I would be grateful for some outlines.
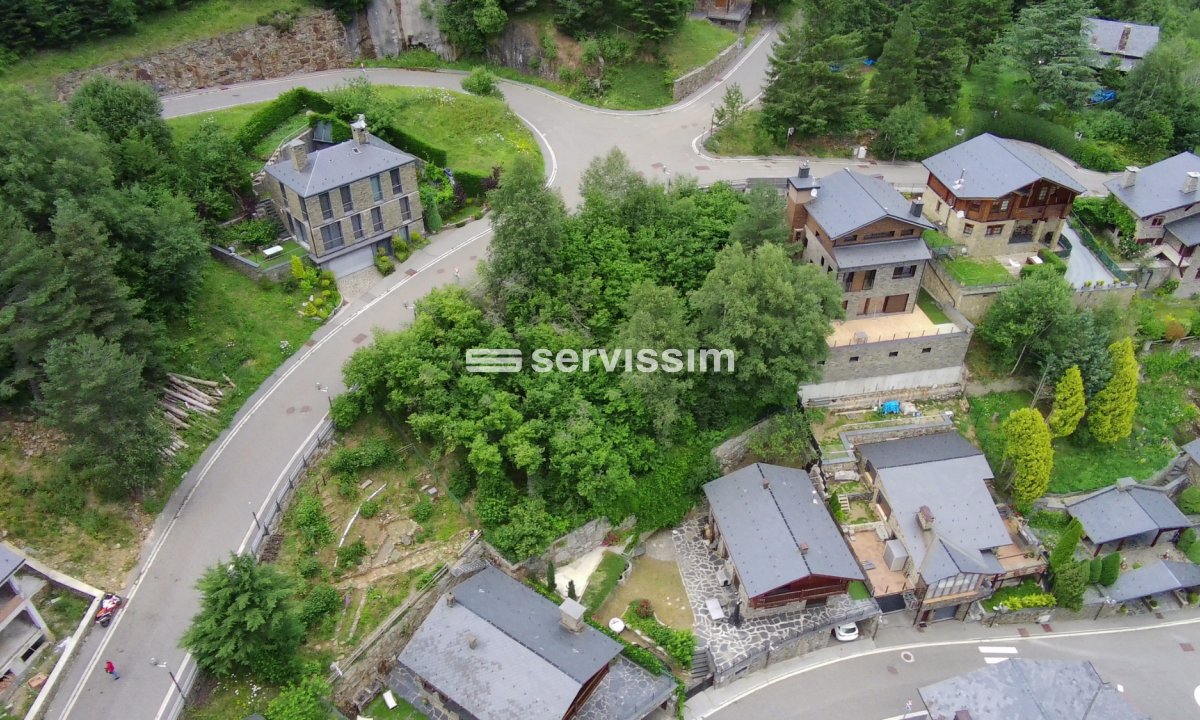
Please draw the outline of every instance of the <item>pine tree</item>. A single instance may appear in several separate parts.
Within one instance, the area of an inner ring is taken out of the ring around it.
[[[1053,461],[1050,432],[1038,411],[1030,408],[1024,408],[1012,412],[1001,427],[1005,438],[1005,457],[1013,461],[1015,468],[1012,484],[1014,498],[1018,506],[1028,505],[1045,494],[1049,484]]]
[[[1119,552],[1113,552],[1103,557],[1102,566],[1098,581],[1102,585],[1107,587],[1115,583],[1119,575],[1122,560]]]
[[[578,600],[577,592],[574,581],[570,580],[568,583],[567,594],[570,599],[574,600]]]
[[[857,37],[852,34],[821,35],[820,26],[807,24],[801,26],[793,24],[784,28],[772,51],[769,61],[768,84],[761,101],[763,125],[780,140],[785,139],[787,128],[794,128],[795,136],[804,137],[847,129],[854,121],[862,106],[861,77],[854,70],[859,52]]]
[[[1074,553],[1083,535],[1083,528],[1077,519],[1072,519],[1068,524],[1051,552],[1049,559],[1050,566],[1056,574],[1061,567],[1065,567],[1069,563],[1074,565]]]
[[[914,62],[920,41],[913,23],[910,9],[906,7],[899,16],[878,60],[875,72],[871,80],[868,98],[868,106],[877,117],[883,117],[896,108],[919,96],[918,82],[918,70]]]
[[[1053,437],[1058,438],[1070,436],[1076,429],[1086,411],[1086,406],[1082,376],[1078,366],[1070,366],[1057,384],[1052,411],[1047,421]]]
[[[1096,440],[1105,444],[1114,444],[1132,433],[1133,419],[1136,408],[1139,367],[1134,354],[1132,340],[1127,337],[1110,345],[1109,350],[1113,363],[1113,374],[1107,385],[1093,397],[1088,415],[1089,429]]]
[[[1018,20],[1009,26],[1001,43],[1010,58],[1030,76],[1035,95],[1042,104],[1049,105],[1059,102],[1072,109],[1080,107],[1096,84],[1095,71],[1090,65],[1095,55],[1083,31],[1084,17],[1095,11],[1086,0],[1047,0],[1039,3],[1029,4],[1021,10]]]
[[[553,592],[557,592],[557,586],[555,572],[555,566],[552,560],[547,564],[546,577],[546,586]]]
[[[294,674],[297,652],[305,631],[292,599],[294,590],[290,580],[273,565],[261,564],[250,554],[231,555],[229,561],[208,568],[196,586],[201,591],[201,607],[181,641],[181,646],[190,651],[200,667],[218,676],[247,673],[275,683],[284,680]]]
[[[1088,571],[1086,563],[1071,561],[1064,564],[1055,570],[1053,586],[1053,593],[1059,606],[1076,612],[1082,609]]]
[[[915,63],[918,70],[917,79],[927,105],[931,111],[940,113],[949,111],[957,101],[960,93],[967,58],[964,32],[966,11],[963,0],[922,0],[914,9],[914,23],[920,38]]]
[[[1095,584],[1099,583],[1102,573],[1104,558],[1094,557],[1089,562],[1088,571],[1088,584]]]

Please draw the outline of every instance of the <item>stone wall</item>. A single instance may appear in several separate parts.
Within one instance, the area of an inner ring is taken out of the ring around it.
[[[679,101],[689,96],[706,85],[723,72],[736,58],[744,46],[744,36],[740,35],[738,40],[705,65],[691,71],[674,81],[672,91],[674,100]]]
[[[273,282],[281,282],[290,275],[291,263],[281,263],[264,270],[258,263],[238,255],[218,246],[210,245],[210,253],[213,258],[225,265],[232,268],[254,280],[267,279]]]
[[[90,76],[100,74],[115,78],[145,82],[163,95],[222,85],[285,76],[290,74],[325,70],[349,66],[363,53],[373,53],[369,43],[363,48],[359,38],[347,30],[331,11],[323,11],[295,19],[291,31],[281,32],[269,26],[259,26],[213,38],[171,48],[144,56],[66,75],[56,81],[56,90],[60,100],[69,97]]]
[[[823,368],[821,382],[825,383],[924,371],[932,369],[961,367],[970,337],[968,333],[961,331],[947,333],[831,347]]]
[[[717,462],[722,474],[727,473],[740,466],[748,454],[748,443],[754,436],[766,430],[771,420],[767,419],[757,424],[741,434],[722,443],[712,450],[712,456]]]
[[[967,287],[960,284],[943,269],[937,261],[929,261],[922,277],[922,286],[933,298],[944,306],[952,306],[973,323],[978,323],[983,317],[994,298],[1012,284],[1005,284]]]
[[[1114,285],[1081,289],[1076,290],[1072,298],[1074,306],[1078,308],[1100,306],[1114,301],[1122,307],[1128,307],[1136,294],[1137,286],[1131,283],[1130,284]]]

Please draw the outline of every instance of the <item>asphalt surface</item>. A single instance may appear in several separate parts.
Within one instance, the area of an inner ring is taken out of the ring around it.
[[[170,668],[186,687],[195,677],[195,665],[176,644],[199,606],[194,584],[205,568],[244,548],[254,523],[250,510],[260,511],[272,489],[323,421],[329,398],[317,385],[329,387],[334,395],[342,390],[341,366],[356,349],[369,342],[374,329],[399,329],[412,318],[406,307],[438,285],[455,282],[454,269],[459,267],[463,282],[473,282],[477,263],[487,256],[487,221],[442,233],[375,290],[378,297],[362,297],[343,309],[261,387],[186,477],[155,525],[125,593],[129,600],[112,626],[89,633],[59,685],[45,718],[153,720],[176,717],[181,703],[166,669]],[[754,41],[725,75],[686,101],[657,111],[623,112],[594,109],[531,86],[503,82],[503,91],[510,106],[533,128],[542,148],[550,181],[572,206],[578,202],[577,182],[591,159],[616,147],[625,152],[634,168],[663,181],[690,174],[703,182],[794,175],[799,158],[712,159],[699,151],[699,141],[709,130],[712,113],[727,83],[736,82],[751,99],[761,91],[773,30]],[[376,84],[460,88],[462,73],[371,69],[350,69],[294,76],[162,98],[166,118],[269,100],[295,86],[327,90],[364,75]],[[927,174],[919,163],[860,163],[848,160],[812,160],[813,173],[818,177],[848,166],[905,187],[923,184]],[[1072,173],[1089,188],[1098,187],[1108,176],[1076,170]],[[116,682],[101,671],[105,660],[112,660],[122,673]],[[166,663],[167,668],[153,667],[150,657]],[[1051,158],[1067,167],[1069,160]]]

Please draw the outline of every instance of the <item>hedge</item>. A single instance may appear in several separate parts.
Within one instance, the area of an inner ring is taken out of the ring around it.
[[[392,145],[410,154],[442,167],[447,167],[447,155],[445,151],[435,146],[426,143],[415,138],[401,130],[392,126],[385,125],[377,128],[373,131],[375,135]]]
[[[333,109],[331,104],[320,94],[306,88],[296,88],[285,92],[253,114],[236,134],[235,140],[244,153],[250,154],[256,144],[293,116],[305,109],[320,113],[329,113]]]
[[[623,618],[627,626],[639,630],[660,646],[683,668],[690,670],[696,646],[696,639],[692,632],[673,629],[664,625],[652,616],[644,618],[637,614],[637,600],[629,604]]]
[[[1090,169],[1108,172],[1120,170],[1125,166],[1110,148],[1094,142],[1077,140],[1072,129],[1038,117],[1015,111],[1007,111],[994,118],[988,112],[978,112],[972,119],[970,136],[988,132],[1003,137],[1027,141],[1050,148]]]

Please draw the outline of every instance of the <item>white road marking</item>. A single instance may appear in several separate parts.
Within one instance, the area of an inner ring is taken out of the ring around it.
[[[997,664],[1009,660],[1009,657],[985,657],[984,659],[986,664]]]
[[[1005,654],[1018,654],[1018,648],[1010,646],[981,646],[977,649],[982,653]]]

